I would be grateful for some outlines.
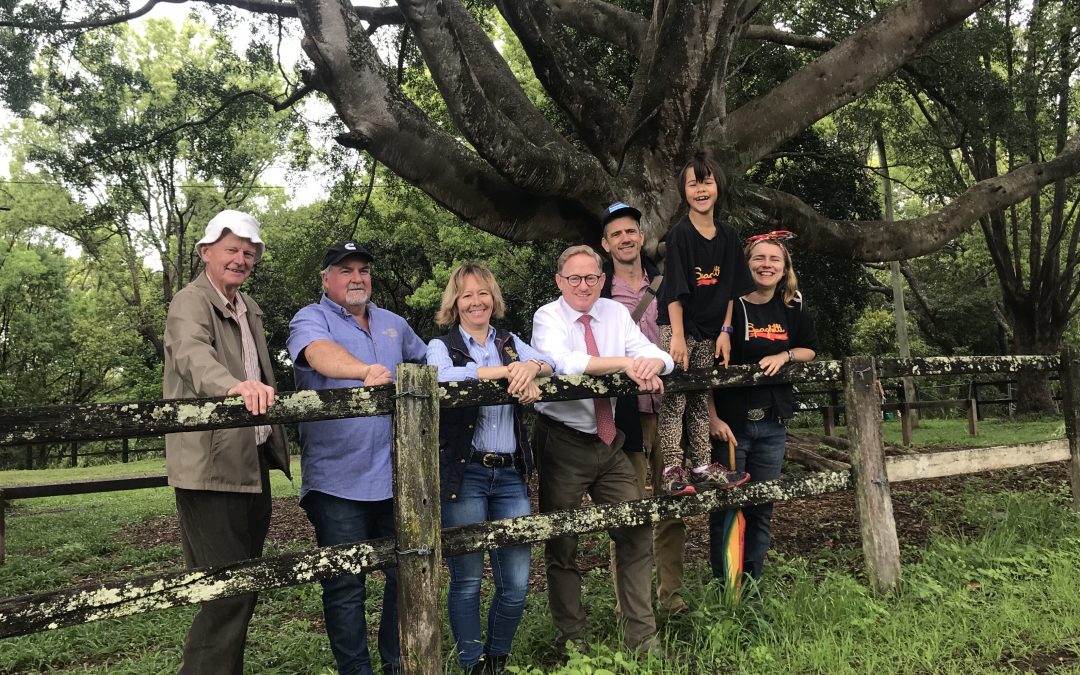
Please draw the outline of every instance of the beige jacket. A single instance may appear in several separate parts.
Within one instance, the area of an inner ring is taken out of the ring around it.
[[[175,295],[169,307],[164,338],[165,358],[163,387],[165,399],[220,397],[239,382],[246,379],[239,325],[226,309],[221,297],[203,273]],[[238,428],[166,434],[166,466],[170,486],[188,489],[255,493],[262,490],[254,427]],[[246,316],[256,344],[264,383],[276,387],[264,332],[261,309],[248,295],[240,293],[247,308]],[[289,457],[284,428],[274,424],[269,440],[268,465],[289,474]]]

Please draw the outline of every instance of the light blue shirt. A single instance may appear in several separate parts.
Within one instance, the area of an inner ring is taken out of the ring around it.
[[[392,498],[392,418],[388,416],[369,416],[299,423],[301,446],[301,500],[310,489],[349,500],[374,501]],[[291,320],[287,348],[293,361],[294,383],[297,390],[342,388],[363,386],[363,380],[327,378],[313,369],[303,356],[303,350],[315,340],[330,340],[344,347],[355,357],[368,364],[379,363],[395,374],[397,365],[403,362],[423,362],[426,352],[425,344],[399,315],[367,302],[369,332],[365,331],[350,313],[324,295],[319,303],[303,307]]]
[[[464,340],[473,361],[463,366],[454,366],[447,347],[441,340],[435,339],[428,343],[427,364],[438,367],[438,380],[443,381],[479,380],[477,373],[479,367],[501,367],[503,363],[496,346],[494,327],[489,327],[487,339],[482,345],[458,325],[457,329]],[[512,405],[481,406],[480,408],[473,439],[473,449],[487,453],[514,453],[516,446]],[[534,349],[517,335],[511,334],[516,347],[519,361],[539,360],[548,364],[554,372],[554,361]]]

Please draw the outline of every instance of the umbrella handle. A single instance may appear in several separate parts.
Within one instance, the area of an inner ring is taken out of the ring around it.
[[[735,450],[736,445],[734,439],[729,433],[728,445],[729,447],[729,468],[732,472],[736,470]]]

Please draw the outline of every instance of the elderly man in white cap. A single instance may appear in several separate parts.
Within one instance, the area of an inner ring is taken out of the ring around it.
[[[165,335],[164,397],[170,399],[240,395],[252,415],[263,415],[274,400],[275,384],[259,306],[239,289],[263,254],[259,222],[248,214],[227,209],[212,218],[196,247],[205,271],[175,295],[169,307]],[[189,568],[223,565],[261,556],[271,517],[269,469],[279,469],[289,475],[289,457],[284,430],[279,426],[258,426],[167,434],[166,439],[166,463],[170,485],[174,487],[185,561]],[[247,627],[256,603],[256,593],[204,602],[186,637],[180,673],[242,673]]]

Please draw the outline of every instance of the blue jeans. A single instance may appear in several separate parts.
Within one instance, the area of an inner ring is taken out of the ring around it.
[[[780,476],[785,452],[786,428],[781,422],[764,420],[758,422],[746,421],[742,433],[736,435],[737,446],[735,451],[737,470],[750,472],[750,484],[772,480]],[[771,543],[771,521],[773,503],[742,507],[746,523],[744,546],[744,572],[756,580],[761,578],[765,558]],[[709,523],[710,539],[710,560],[713,574],[717,577],[723,577],[723,510],[710,513]],[[713,460],[728,464],[726,444],[718,444],[714,449]]]
[[[493,549],[489,551],[495,589],[488,612],[487,642],[482,642],[480,616],[480,596],[484,556],[483,551],[448,558],[450,581],[447,604],[450,623],[462,667],[467,668],[477,663],[483,653],[494,655],[508,654],[523,613],[530,569],[530,544]],[[528,515],[531,508],[525,484],[515,467],[487,468],[477,463],[470,463],[466,466],[458,501],[442,501],[442,527],[449,527]]]
[[[373,675],[367,640],[367,629],[365,617],[366,574],[347,574],[322,581],[324,618],[331,647],[340,675]],[[310,490],[301,503],[314,527],[319,546],[330,546],[395,535],[393,500],[365,502],[345,499]],[[397,672],[400,667],[400,652],[396,600],[396,568],[386,568],[385,582],[378,640],[383,673]]]

